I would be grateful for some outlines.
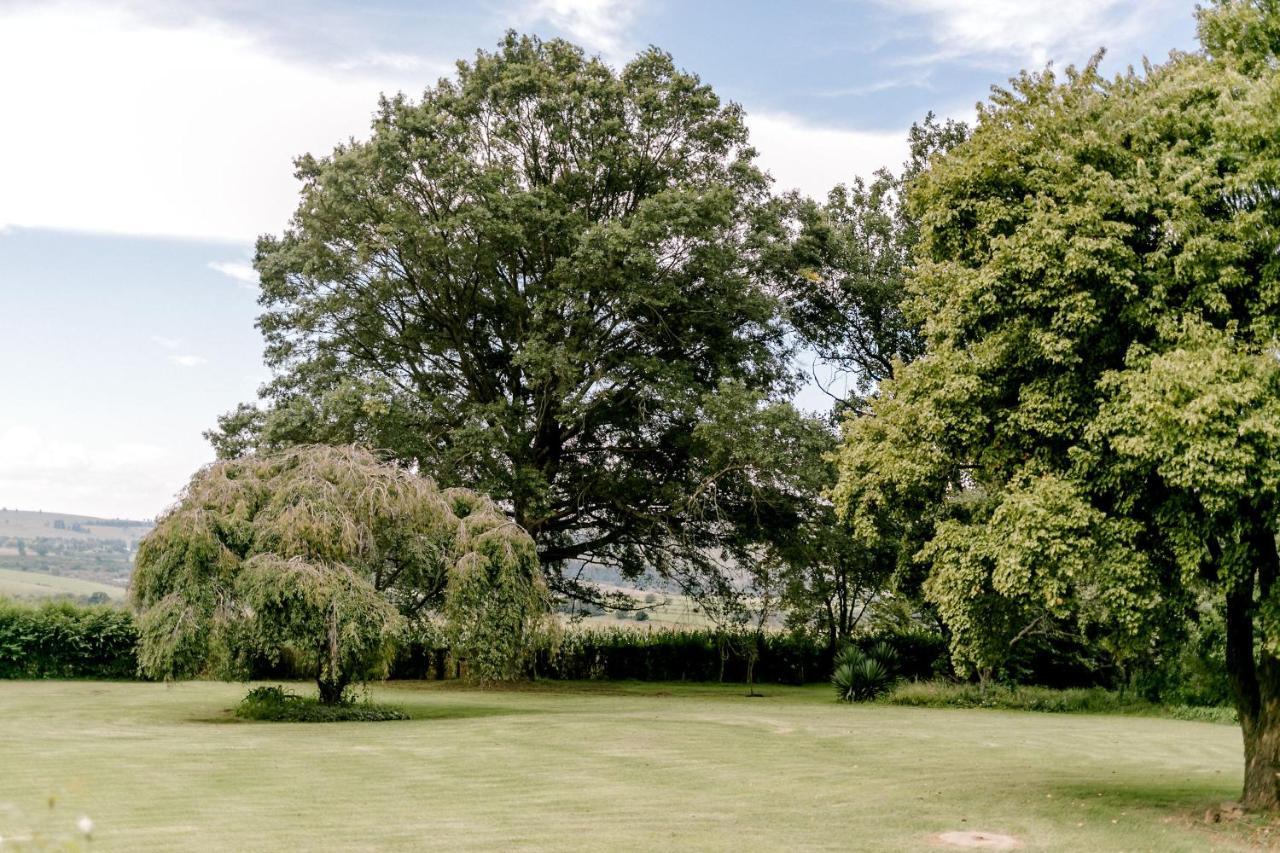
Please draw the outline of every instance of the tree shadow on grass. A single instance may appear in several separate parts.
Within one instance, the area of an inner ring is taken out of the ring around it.
[[[1057,798],[1079,802],[1087,809],[1110,813],[1132,809],[1168,813],[1189,813],[1239,797],[1239,782],[1234,777],[1216,774],[1212,777],[1163,779],[1157,778],[1140,781],[1126,779],[1051,785],[1044,789]]]
[[[540,710],[497,706],[475,705],[421,705],[393,703],[385,703],[407,714],[409,720],[382,720],[372,721],[350,720],[316,722],[312,721],[282,721],[245,719],[236,715],[235,708],[224,708],[216,715],[189,718],[189,722],[205,724],[286,725],[362,724],[475,719],[495,717],[539,714],[544,712]]]
[[[1275,849],[1280,837],[1280,816],[1248,813],[1238,817],[1223,818],[1221,808],[1240,796],[1239,780],[1233,775],[1215,773],[1213,777],[1144,780],[1140,782],[1124,780],[1055,785],[1045,788],[1054,796],[1082,804],[1081,817],[1086,820],[1122,820],[1134,811],[1161,815],[1165,821],[1203,835],[1216,843],[1240,844],[1249,849]]]

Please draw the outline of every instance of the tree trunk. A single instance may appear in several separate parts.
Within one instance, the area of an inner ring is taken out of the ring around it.
[[[320,703],[327,705],[341,704],[348,682],[341,677],[333,679],[326,678],[317,680]]]
[[[1266,600],[1280,571],[1280,561],[1274,533],[1259,519],[1255,518],[1248,544],[1253,563],[1252,571],[1246,570],[1228,591],[1226,598],[1227,670],[1241,724],[1245,757],[1245,768],[1242,804],[1246,809],[1268,811],[1280,810],[1280,660],[1266,651],[1255,649],[1254,624],[1254,588],[1258,589],[1260,599]]]
[[[1276,717],[1277,692],[1273,687],[1268,708],[1249,725],[1243,725],[1245,760],[1245,776],[1242,803],[1248,810],[1273,811],[1280,809],[1280,718]]]
[[[327,642],[320,652],[316,678],[319,692],[320,704],[331,705],[341,703],[346,688],[350,682],[350,676],[342,671],[338,633],[338,623],[336,603],[331,606],[328,618]]]

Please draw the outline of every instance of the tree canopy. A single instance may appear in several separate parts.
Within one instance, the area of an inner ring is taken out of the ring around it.
[[[754,166],[742,112],[656,49],[642,53],[617,73],[570,44],[509,34],[494,53],[481,52],[415,100],[401,96],[381,100],[370,138],[297,163],[303,196],[287,232],[259,240],[255,262],[262,284],[260,324],[275,377],[265,390],[266,409],[245,406],[225,416],[210,437],[222,457],[310,442],[366,443],[455,485],[466,484],[494,497],[532,537],[555,583],[570,586],[554,571],[569,561],[593,560],[636,572],[698,557],[712,532],[691,529],[687,505],[701,487],[691,438],[726,383],[771,399],[791,387],[788,341],[759,247],[775,211],[767,201],[768,179]]]
[[[447,614],[456,632],[490,638],[484,648],[462,641],[454,653],[474,656],[473,673],[486,679],[518,676],[530,650],[538,644],[548,608],[543,576],[527,567],[537,563],[533,541],[487,498],[464,489],[438,489],[430,479],[384,463],[358,448],[316,446],[216,463],[198,472],[173,508],[140,543],[131,586],[132,601],[141,609],[139,659],[142,669],[154,677],[181,677],[200,673],[245,674],[256,659],[278,660],[287,650],[313,665],[323,702],[338,702],[351,681],[384,673],[405,621]],[[460,607],[477,576],[497,578],[498,593],[483,606]]]
[[[946,151],[967,137],[967,125],[951,120],[939,123],[931,113],[909,130],[909,158],[897,173],[882,167],[869,182],[860,177],[832,189],[824,204],[795,194],[781,203],[787,212],[780,222],[785,226],[773,249],[788,321],[822,363],[853,379],[854,394],[848,399],[832,394],[842,406],[860,407],[880,382],[893,376],[896,363],[912,361],[922,349],[920,326],[904,312],[905,281],[919,236],[919,222],[905,203],[905,191],[923,174],[934,154]]]
[[[1280,18],[1271,4],[1221,2],[1200,13],[1202,50],[1104,80],[1093,63],[1064,75],[1024,74],[982,106],[971,138],[934,162],[910,195],[921,230],[907,311],[924,328],[924,353],[882,386],[871,417],[850,419],[840,461],[839,506],[855,527],[892,513],[907,538],[906,553],[928,569],[925,591],[951,630],[953,656],[962,669],[994,666],[1017,638],[1048,620],[1070,619],[1099,630],[1101,640],[1121,656],[1141,654],[1178,637],[1201,594],[1216,596],[1227,619],[1227,662],[1245,735],[1247,805],[1280,806],[1280,595],[1276,544],[1280,446],[1280,230],[1275,129],[1280,126]]]

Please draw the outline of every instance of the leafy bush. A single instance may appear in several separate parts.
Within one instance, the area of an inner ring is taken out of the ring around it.
[[[883,661],[892,661],[894,673],[900,678],[914,680],[927,680],[950,675],[950,661],[947,641],[941,634],[922,630],[888,630],[872,632],[858,637],[853,643],[868,654]]]
[[[888,643],[882,641],[873,644],[865,650],[857,645],[850,645],[837,657],[832,676],[832,682],[841,701],[866,701],[876,698],[892,686],[897,679],[896,653]]]
[[[261,721],[286,722],[329,722],[358,721],[371,722],[409,719],[408,714],[398,708],[354,701],[346,694],[341,702],[326,704],[315,698],[299,696],[277,686],[255,688],[249,692],[236,709],[235,714],[240,718]]]
[[[1165,706],[1153,703],[1134,693],[1123,694],[1099,688],[1083,688],[1057,689],[1033,686],[980,685],[976,684],[934,681],[902,683],[884,696],[882,701],[890,705],[942,708],[982,708],[1059,713],[1110,713],[1154,715],[1194,721],[1235,723],[1236,715],[1234,709],[1221,707],[1211,708],[1180,706]]]
[[[1186,627],[1185,634],[1135,672],[1132,681],[1133,687],[1150,700],[1177,705],[1214,707],[1231,704],[1232,694],[1225,664],[1226,636],[1225,621],[1217,602],[1203,601]]]
[[[134,649],[138,637],[132,614],[116,607],[57,602],[29,605],[0,599],[0,678],[73,678],[126,679],[136,677],[138,667]]]
[[[735,644],[729,643],[724,635],[709,629],[680,630],[676,629],[630,630],[617,628],[568,630],[555,649],[540,653],[535,670],[540,677],[571,680],[714,681],[746,681],[746,661]],[[755,681],[797,684],[821,680],[828,669],[825,650],[818,640],[803,635],[765,634],[760,645],[760,655],[755,665]]]

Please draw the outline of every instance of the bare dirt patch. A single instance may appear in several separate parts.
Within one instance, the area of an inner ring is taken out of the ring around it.
[[[943,846],[960,848],[994,850],[1017,850],[1023,847],[1022,842],[1012,836],[997,833],[977,831],[951,831],[938,834],[935,839]]]

